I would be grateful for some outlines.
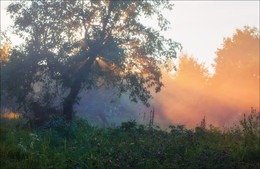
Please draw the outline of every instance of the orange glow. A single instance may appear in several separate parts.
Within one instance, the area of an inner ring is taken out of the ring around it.
[[[2,63],[4,61],[8,61],[9,59],[8,54],[9,56],[10,50],[10,44],[6,43],[2,44],[4,45],[0,45],[0,63]]]
[[[108,66],[106,62],[99,58],[96,59],[96,60],[100,67],[104,69],[108,68]]]
[[[172,75],[165,72],[163,74],[163,82],[166,87],[163,87],[161,92],[155,95],[154,103],[157,110],[158,114],[173,123],[180,123],[192,128],[199,124],[205,115],[206,119],[207,125],[212,124],[215,126],[230,126],[242,119],[244,113],[249,114],[252,106],[258,113],[259,109],[259,37],[252,35],[254,31],[245,27],[245,31],[237,30],[232,39],[226,39],[224,42],[223,49],[219,49],[217,53],[219,55],[216,59],[216,72],[211,78],[209,75],[207,70],[203,64],[200,64],[194,59],[185,55],[181,56],[178,69],[176,73]]]
[[[20,114],[11,112],[7,113],[6,113],[0,116],[4,117],[2,118],[12,119],[16,119],[20,117]]]

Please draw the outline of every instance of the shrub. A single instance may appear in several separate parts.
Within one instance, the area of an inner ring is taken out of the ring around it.
[[[123,122],[121,123],[121,127],[120,128],[126,131],[130,130],[134,128],[136,128],[137,125],[135,120],[129,120],[131,121]]]

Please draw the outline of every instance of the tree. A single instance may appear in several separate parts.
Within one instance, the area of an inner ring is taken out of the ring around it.
[[[230,101],[233,101],[237,106],[241,106],[247,110],[250,106],[259,107],[259,30],[246,26],[242,29],[237,29],[231,38],[225,38],[223,44],[223,48],[217,50],[217,57],[215,60],[215,73],[212,79],[212,86],[215,90],[217,94],[221,96],[223,101],[224,98]]]
[[[154,102],[157,112],[160,112],[160,118],[166,121],[173,122],[184,123],[190,127],[198,121],[203,117],[201,115],[205,113],[205,108],[208,97],[208,93],[207,88],[209,79],[210,79],[208,70],[203,63],[199,63],[196,59],[186,54],[182,54],[178,60],[178,65],[176,65],[176,72],[172,73],[163,72],[163,76],[162,81],[164,85],[164,88],[162,88],[162,91],[154,96]]]
[[[0,79],[3,79],[1,78],[2,74],[1,72],[2,67],[4,67],[8,61],[9,60],[10,48],[11,45],[9,40],[4,33],[1,33],[0,38],[1,41],[0,46]],[[5,112],[5,110],[4,109],[8,106],[6,105],[11,105],[9,100],[9,104],[8,103],[5,98],[6,94],[2,89],[2,84],[0,81],[0,103],[1,107],[0,108],[0,113]],[[1,105],[6,104],[5,105],[5,107]]]
[[[201,88],[205,87],[209,78],[209,74],[208,69],[204,66],[206,65],[198,63],[198,61],[192,57],[189,57],[185,54],[184,53],[181,57],[180,56],[179,63],[177,71],[174,76],[176,82],[182,85],[183,86],[187,86],[190,88],[203,89]]]
[[[63,103],[62,108],[64,114],[67,120],[72,120],[73,106],[77,101],[79,92],[84,89],[97,88],[101,86],[112,86],[118,90],[119,96],[123,93],[128,92],[132,101],[140,100],[148,106],[151,95],[149,89],[154,88],[158,93],[162,85],[159,65],[165,64],[167,60],[176,57],[176,48],[180,48],[180,44],[175,42],[160,35],[160,30],[167,30],[168,22],[161,13],[162,9],[172,9],[172,4],[168,1],[151,1],[147,0],[141,1],[97,1],[93,0],[89,1],[46,1],[42,0],[36,1],[23,1],[25,0],[9,5],[8,10],[15,23],[13,27],[14,31],[25,39],[25,44],[19,48],[12,49],[10,60],[8,63],[7,69],[3,70],[5,89],[12,97],[16,97],[18,101],[26,111],[30,110],[29,102],[34,102],[38,97],[38,102],[45,106],[50,106],[57,97],[61,97]],[[147,17],[157,17],[159,30],[144,26],[140,21],[140,16]],[[41,97],[37,96],[35,88],[36,83],[40,88]],[[60,87],[64,92],[60,95],[57,94]]]
[[[234,81],[239,81],[244,78],[248,80],[255,80],[259,79],[259,32],[256,28],[252,28],[245,26],[242,30],[238,29],[236,31],[232,38],[224,38],[223,47],[222,49],[218,49],[217,53],[217,57],[215,60],[216,64],[215,65],[215,73],[214,78],[217,79],[227,81],[225,80]]]

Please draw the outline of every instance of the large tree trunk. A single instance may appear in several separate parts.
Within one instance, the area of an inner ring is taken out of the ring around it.
[[[81,86],[84,81],[86,81],[88,74],[91,70],[91,67],[94,62],[95,58],[96,57],[91,57],[84,65],[80,67],[78,71],[75,75],[76,76],[75,80],[71,86],[70,92],[66,98],[65,98],[63,106],[63,114],[64,114],[67,121],[71,121],[72,120],[73,110],[73,105],[75,104],[76,100],[77,97],[79,93],[82,86]]]
[[[75,102],[81,88],[81,81],[77,80],[76,80],[71,87],[71,89],[69,94],[64,101],[63,108],[63,114],[64,114],[67,121],[71,121],[72,119],[73,110],[73,106]]]

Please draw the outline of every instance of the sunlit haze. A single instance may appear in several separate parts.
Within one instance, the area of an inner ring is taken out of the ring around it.
[[[171,38],[175,41],[181,43],[183,48],[178,54],[177,63],[182,63],[183,69],[178,66],[180,73],[175,75],[175,82],[167,73],[163,73],[163,81],[165,85],[162,89],[161,93],[154,95],[152,103],[155,107],[157,113],[155,117],[159,120],[167,119],[168,121],[176,123],[182,123],[193,128],[205,116],[210,123],[220,126],[232,123],[241,118],[246,111],[250,111],[250,107],[252,106],[259,110],[259,74],[255,73],[259,68],[259,41],[248,40],[250,43],[246,45],[245,49],[257,49],[252,52],[253,57],[252,61],[246,61],[241,58],[241,62],[246,64],[245,69],[240,68],[251,76],[245,79],[242,78],[247,76],[241,74],[241,78],[233,77],[233,85],[230,81],[225,83],[223,79],[231,77],[224,77],[222,72],[233,72],[232,68],[229,69],[223,65],[214,67],[217,49],[223,49],[224,38],[232,38],[237,29],[243,30],[245,26],[254,27],[259,30],[259,1],[172,1],[174,7],[172,11],[164,11],[166,18],[171,22],[170,29],[163,33],[167,38]],[[11,38],[12,45],[18,45],[23,41],[9,32],[9,27],[12,23],[11,18],[7,15],[6,10],[11,1],[1,1],[1,31],[7,31],[7,35]],[[218,68],[219,75],[214,79],[207,89],[204,88],[204,82],[208,82],[208,77],[212,77],[216,68]],[[155,25],[153,18],[149,20],[142,18],[143,24],[152,26]],[[242,54],[231,51],[230,53],[219,52],[220,56],[229,54],[231,56],[235,55],[242,58]],[[192,72],[195,78],[205,74],[198,83],[189,79]],[[103,69],[107,66],[105,62],[101,60],[96,60]],[[239,39],[244,35],[238,34],[236,38]],[[192,68],[184,64],[194,64]],[[202,72],[194,72],[199,67]],[[230,62],[237,60],[235,58],[228,60]],[[223,64],[220,58],[218,64]],[[189,60],[190,56],[194,59]],[[86,104],[83,100],[82,105]],[[228,47],[228,43],[224,47]]]
[[[61,169],[74,168],[120,169],[124,168],[157,169],[163,168],[176,169],[222,168],[227,169],[260,169],[260,63],[259,0],[106,0],[0,0],[1,7],[0,60],[0,168],[57,168]]]

